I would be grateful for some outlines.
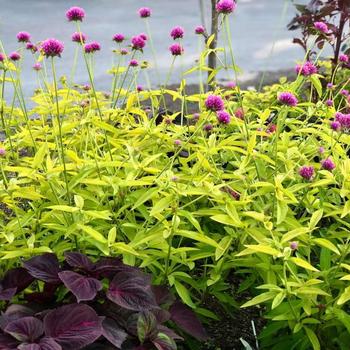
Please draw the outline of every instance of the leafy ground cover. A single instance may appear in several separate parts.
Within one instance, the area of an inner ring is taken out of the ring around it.
[[[143,49],[153,49],[151,33],[136,35],[127,42],[123,34],[114,35],[116,65],[111,68],[112,80],[110,93],[96,91],[93,72],[94,58],[102,48],[95,42],[86,43],[81,30],[85,14],[81,8],[71,8],[65,16],[77,26],[72,38],[77,44],[77,53],[86,62],[88,85],[75,85],[72,78],[57,78],[54,63],[64,55],[64,44],[54,39],[32,43],[29,33],[20,32],[17,37],[21,47],[18,52],[0,56],[2,97],[0,115],[4,139],[0,149],[1,207],[0,263],[3,273],[0,292],[4,312],[0,326],[0,345],[5,349],[71,349],[52,329],[49,318],[64,309],[64,315],[87,313],[91,338],[77,339],[73,349],[85,347],[103,335],[118,349],[174,349],[182,336],[184,348],[199,348],[197,341],[163,326],[164,321],[177,331],[179,327],[201,340],[207,339],[191,308],[205,324],[212,320],[219,326],[218,316],[238,314],[240,308],[251,308],[258,332],[249,339],[251,348],[274,349],[347,349],[350,341],[349,286],[350,173],[349,57],[345,48],[340,53],[347,35],[343,30],[348,20],[347,2],[311,1],[308,7],[298,8],[310,21],[301,21],[306,53],[296,68],[295,79],[284,79],[259,91],[243,91],[234,82],[224,87],[215,83],[215,75],[222,69],[236,78],[238,69],[234,61],[228,17],[236,5],[233,1],[221,0],[215,6],[228,47],[212,48],[213,38],[201,27],[196,28],[203,47],[196,66],[185,73],[199,75],[199,93],[188,94],[185,80],[175,89],[168,89],[167,84],[173,66],[185,51],[181,40],[185,34],[181,26],[172,29],[169,53],[174,59],[165,83],[154,89],[138,86],[138,76],[148,69],[142,59]],[[22,92],[20,73],[26,50],[32,52],[40,86],[32,98],[34,106],[29,108]],[[170,304],[161,312],[152,291],[151,286],[168,286],[177,298],[175,311],[184,311],[178,319],[171,318]],[[112,320],[107,337],[101,317],[110,317],[101,306],[111,301],[123,308],[137,312],[137,317],[120,312],[121,317]],[[138,295],[138,303],[148,307],[130,308],[133,299],[123,298],[125,284]],[[33,293],[45,306],[22,313]],[[206,58],[214,53],[223,63],[215,69],[206,66]],[[322,51],[329,43],[334,49],[333,60],[321,60]],[[13,270],[25,273],[29,281],[22,286],[13,276]],[[139,14],[148,26],[152,11],[142,7]],[[115,261],[99,274],[95,267],[107,261]],[[194,332],[182,323],[183,317],[198,327]],[[7,85],[13,88],[12,100],[6,102]],[[14,308],[17,316],[9,323],[7,316]],[[176,103],[177,110],[168,109],[169,99]],[[141,270],[149,272],[151,278],[145,277]],[[130,316],[132,325],[123,323]],[[342,23],[335,23],[340,13]],[[52,266],[48,277],[46,266]]]

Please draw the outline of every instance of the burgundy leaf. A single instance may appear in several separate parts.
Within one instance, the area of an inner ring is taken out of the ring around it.
[[[152,310],[152,312],[155,316],[157,320],[160,324],[165,322],[169,320],[171,316],[169,312],[167,310],[161,309],[156,309]]]
[[[0,284],[0,300],[3,301],[7,301],[11,300],[14,295],[16,294],[17,288],[11,288],[3,289],[3,288]]]
[[[1,314],[0,319],[0,327],[3,331],[9,323],[27,316],[32,316],[34,315],[34,311],[27,307],[22,305],[14,304],[9,306],[5,312]]]
[[[7,325],[4,331],[12,336],[16,339],[22,342],[29,342],[27,341],[33,342],[43,334],[43,324],[40,320],[36,318],[31,316],[27,316],[11,322]]]
[[[144,311],[144,312],[139,313],[137,323],[137,335],[140,342],[144,344],[145,340],[150,339],[156,336],[157,332],[157,320],[153,313],[152,313],[148,311]]]
[[[34,277],[45,282],[56,284],[60,283],[60,279],[58,278],[58,274],[60,271],[59,263],[56,255],[52,253],[46,253],[39,256],[34,257],[27,261],[23,264],[30,274]]]
[[[179,301],[177,301],[170,307],[169,311],[171,315],[171,320],[175,322],[179,327],[187,333],[201,341],[205,341],[208,337],[205,330],[193,311],[190,308]]]
[[[109,289],[106,294],[108,299],[109,299],[118,305],[131,310],[142,311],[158,307],[157,306],[150,284],[145,277],[140,275],[128,272],[118,272],[114,277],[110,284]]]
[[[127,334],[124,330],[120,328],[118,324],[113,319],[109,318],[105,318],[102,323],[102,335],[110,342],[115,346],[120,349],[123,343],[126,339],[128,335]]]
[[[39,344],[41,348],[41,350],[62,350],[62,348],[53,338],[47,337],[45,337],[40,340]]]
[[[72,267],[82,269],[88,271],[92,270],[94,265],[90,259],[85,255],[77,252],[68,252],[70,253],[65,253],[65,259],[68,264]]]
[[[19,267],[20,268],[15,268],[8,270],[3,279],[2,284],[3,288],[6,289],[12,288],[16,288],[16,293],[18,293],[22,291],[28,287],[34,280],[34,278],[28,273],[26,269]]]
[[[119,258],[115,258],[105,257],[107,258],[103,258],[96,263],[94,267],[93,271],[95,275],[100,276],[111,278],[113,278],[114,274],[118,272],[125,271],[135,271],[138,269],[137,268],[123,264],[121,260]]]
[[[0,332],[0,349],[2,350],[6,350],[17,349],[18,343],[14,338],[6,334],[1,334]]]
[[[157,337],[156,338],[152,340],[152,342],[157,349],[160,350],[176,350],[177,348],[176,344],[174,340],[164,333],[158,333]]]
[[[83,301],[93,300],[96,296],[97,292],[103,288],[101,282],[94,278],[86,277],[75,272],[71,271],[63,271],[58,274],[60,279],[64,284],[76,297],[78,302]]]
[[[152,289],[155,296],[156,301],[158,305],[163,305],[168,304],[168,305],[172,304],[175,300],[174,296],[173,295],[167,287],[162,285],[157,285],[159,286],[152,286]]]
[[[52,337],[55,341],[61,345],[64,350],[76,350],[81,349],[92,343],[102,335],[102,327],[101,325],[102,321],[91,307],[83,304],[70,304],[57,308],[46,315],[44,319],[44,328],[46,336]]]

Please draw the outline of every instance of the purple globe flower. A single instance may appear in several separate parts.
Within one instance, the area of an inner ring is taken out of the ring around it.
[[[350,129],[350,114],[344,114],[340,112],[337,112],[335,115],[335,121],[340,123],[341,129],[345,131],[349,131]]]
[[[151,16],[151,9],[146,7],[143,7],[139,9],[138,12],[140,17],[142,18],[146,18]]]
[[[74,6],[76,7],[71,7],[66,13],[66,17],[68,20],[69,21],[82,21],[85,16],[85,12],[84,9]]]
[[[132,49],[135,50],[141,50],[145,47],[146,43],[144,39],[140,36],[139,35],[137,36],[132,37],[131,41],[132,45]]]
[[[226,86],[231,89],[235,89],[237,85],[236,82],[232,81],[231,81],[227,83]]]
[[[297,250],[298,248],[298,242],[294,241],[290,242],[290,249],[293,250]]]
[[[84,49],[85,53],[90,54],[91,52],[91,54],[97,51],[100,51],[101,49],[101,47],[99,43],[95,41],[94,41],[92,42],[91,42],[87,44],[85,44]]]
[[[330,171],[334,170],[336,166],[334,162],[329,158],[326,159],[321,162],[321,164],[323,169]]]
[[[329,30],[327,24],[323,22],[315,22],[314,24],[314,28],[319,31],[326,34],[327,32],[328,34]]]
[[[333,89],[334,88],[334,84],[332,83],[327,83],[327,89]]]
[[[338,121],[334,121],[330,123],[330,125],[331,129],[335,131],[339,131],[341,129],[341,125]]]
[[[224,102],[220,96],[216,95],[209,95],[206,100],[205,103],[206,108],[211,111],[213,112],[222,111],[224,108]]]
[[[236,5],[235,1],[231,0],[221,0],[216,4],[216,8],[217,12],[224,14],[228,14],[233,12],[235,10],[236,6]]]
[[[326,101],[326,105],[329,107],[333,106],[333,100],[329,99]]]
[[[21,55],[17,52],[13,52],[9,54],[9,59],[13,61],[17,61],[21,59]]]
[[[16,37],[17,37],[18,42],[21,42],[26,43],[30,41],[30,38],[31,36],[28,32],[22,31],[18,33]]]
[[[84,33],[78,32],[74,32],[76,33],[73,33],[71,38],[73,42],[75,42],[81,44],[86,42],[87,38],[87,37]]]
[[[118,42],[116,43],[121,43],[125,40],[125,36],[122,34],[118,33],[113,36],[113,41]]]
[[[307,180],[311,180],[314,175],[314,167],[312,166],[304,166],[299,169],[299,175],[305,179]]]
[[[304,76],[310,76],[314,74],[317,74],[318,70],[317,68],[312,62],[308,61],[301,65],[297,65],[295,69],[297,74],[300,74]]]
[[[138,92],[142,92],[143,91],[143,87],[141,85],[137,85],[136,89],[137,89]]]
[[[282,104],[294,107],[295,106],[298,104],[298,101],[296,97],[290,92],[283,92],[278,95],[278,99]]]
[[[2,157],[6,155],[6,150],[4,148],[0,148],[0,156]]]
[[[345,89],[344,89],[340,91],[340,94],[346,97],[349,96],[349,91]]]
[[[200,25],[199,27],[198,25],[195,29],[195,34],[201,35],[205,33],[205,30],[204,26]]]
[[[43,53],[46,58],[51,57],[56,57],[56,56],[60,57],[64,49],[64,44],[58,40],[53,38],[52,38],[45,40],[41,45],[41,49]]]
[[[171,30],[170,35],[174,40],[178,39],[183,38],[184,34],[184,29],[182,27],[178,26],[176,27],[175,27]]]
[[[206,123],[203,127],[203,130],[209,132],[213,129],[213,125],[209,123],[207,125]]]
[[[182,144],[181,140],[177,139],[174,141],[174,145],[176,146],[180,146]]]
[[[132,67],[137,67],[139,65],[137,60],[136,59],[132,59],[129,63],[129,66]]]
[[[148,39],[148,36],[144,33],[139,34],[139,36],[145,41],[149,40]]]
[[[32,53],[34,53],[38,51],[38,50],[37,46],[30,42],[29,41],[26,45],[26,49],[32,51]]]
[[[174,44],[172,44],[169,48],[170,51],[173,56],[177,56],[181,55],[184,51],[183,47],[180,44],[176,43]]]
[[[318,152],[321,154],[323,154],[325,151],[324,147],[320,146],[322,147],[319,147]]]
[[[120,51],[120,54],[123,55],[127,55],[128,54],[128,50],[124,48],[123,47]]]
[[[225,124],[229,124],[231,120],[231,117],[229,113],[223,110],[217,112],[217,118],[219,122],[220,123]]]
[[[343,54],[342,53],[339,57],[339,61],[343,63],[348,63],[349,61],[349,57],[347,55]]]
[[[33,69],[37,71],[40,71],[42,68],[41,64],[38,62],[34,64]]]
[[[0,62],[3,62],[5,60],[6,56],[4,54],[0,53]]]

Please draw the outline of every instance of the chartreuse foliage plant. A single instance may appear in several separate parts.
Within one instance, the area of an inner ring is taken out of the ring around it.
[[[182,28],[173,28],[173,63],[159,88],[142,87],[137,83],[139,74],[147,74],[147,64],[141,61],[143,50],[153,47],[149,21],[152,14],[151,9],[142,9],[139,14],[146,24],[147,33],[132,37],[128,46],[122,33],[113,36],[116,46],[110,94],[96,90],[93,71],[94,57],[102,49],[97,42],[85,43],[87,37],[81,31],[85,13],[76,7],[67,11],[67,19],[76,25],[73,41],[77,44],[77,54],[86,64],[88,85],[75,85],[72,77],[58,79],[55,70],[55,60],[64,59],[64,46],[54,38],[33,44],[23,32],[18,38],[33,53],[40,86],[32,98],[30,109],[22,92],[21,72],[24,50],[23,44],[17,56],[1,54],[1,121],[3,140],[0,150],[1,200],[0,265],[4,275],[0,289],[3,300],[12,300],[4,315],[16,314],[14,323],[8,319],[2,327],[3,337],[19,348],[52,349],[69,348],[52,329],[51,317],[63,320],[76,310],[93,329],[86,337],[77,332],[76,340],[83,348],[101,337],[101,318],[117,307],[131,310],[120,299],[119,284],[126,286],[131,278],[139,293],[137,305],[152,305],[154,311],[135,309],[131,329],[126,323],[127,315],[112,321],[118,325],[117,337],[127,333],[137,344],[136,349],[154,346],[159,349],[175,349],[178,336],[163,325],[176,323],[200,340],[205,338],[202,328],[193,331],[169,314],[171,310],[190,315],[188,307],[206,318],[217,318],[216,313],[202,306],[209,294],[235,313],[241,307],[260,307],[267,326],[259,334],[260,347],[266,349],[347,349],[350,342],[350,259],[349,255],[350,205],[350,129],[348,56],[342,52],[342,63],[318,60],[307,54],[296,68],[294,81],[283,79],[262,91],[242,91],[235,82],[225,88],[213,83],[219,70],[235,76],[238,70],[234,59],[228,17],[235,8],[232,0],[220,0],[220,15],[228,45],[221,49],[210,49],[213,38],[200,29],[203,51],[199,54],[198,65],[183,73],[183,77],[199,74],[200,92],[188,96],[184,78],[178,89],[170,90],[167,85],[178,56],[186,54],[185,34]],[[140,292],[154,290],[152,285],[168,285],[181,302],[158,309],[164,303],[155,301],[156,295]],[[44,303],[45,307],[25,315],[20,310],[28,297]],[[215,70],[207,67],[205,61],[213,52],[223,64]],[[36,273],[52,266],[56,277],[50,281]],[[29,324],[21,317],[30,317],[31,333],[19,334],[18,329]],[[115,263],[100,274],[96,269],[112,257]],[[208,73],[212,89],[205,92],[202,74]],[[29,279],[14,279],[8,270],[25,273]],[[234,278],[243,281],[231,294],[229,282]],[[71,264],[72,250],[85,263]],[[148,271],[152,277],[142,276],[135,266]],[[319,23],[313,28],[325,34],[325,26]],[[12,86],[13,98],[7,99],[7,86]],[[186,318],[198,326],[192,314]],[[189,108],[197,110],[193,115],[188,112]],[[108,310],[101,310],[101,305],[108,305]],[[20,268],[22,258],[28,261]]]

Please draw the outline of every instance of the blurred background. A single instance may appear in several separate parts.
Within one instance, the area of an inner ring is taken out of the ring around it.
[[[88,35],[88,40],[95,40],[101,43],[102,51],[95,55],[95,79],[98,88],[108,90],[112,77],[106,73],[112,64],[112,50],[117,46],[111,39],[114,33],[123,33],[127,38],[146,31],[145,22],[138,17],[137,10],[144,5],[152,9],[152,16],[149,20],[153,39],[157,53],[159,69],[164,81],[172,59],[168,49],[172,41],[168,34],[174,26],[181,25],[185,30],[184,47],[186,52],[181,59],[177,60],[175,70],[170,80],[173,84],[180,81],[180,73],[193,65],[198,57],[199,49],[198,35],[194,35],[194,28],[201,23],[199,0],[39,0],[0,0],[0,38],[8,54],[19,48],[16,38],[17,31],[27,31],[31,33],[33,43],[53,36],[65,43],[65,50],[61,58],[57,60],[58,74],[69,76],[74,56],[75,44],[69,39],[75,30],[75,24],[66,22],[65,13],[70,6],[79,6],[84,8],[87,15],[81,27],[83,32]],[[261,71],[281,71],[294,68],[296,60],[304,58],[302,49],[292,43],[294,32],[287,31],[286,26],[295,14],[292,0],[237,0],[238,5],[234,14],[230,16],[233,43],[236,63],[242,70],[240,80],[245,81],[253,79]],[[36,75],[32,67],[35,62],[34,56],[27,50],[23,68],[23,81],[25,93],[30,95],[36,86]],[[75,77],[77,83],[87,83],[87,74],[82,60],[80,58]],[[204,0],[206,23],[210,24],[210,0]],[[190,75],[185,78],[190,82],[197,82],[197,75]],[[145,51],[145,58],[152,58],[149,44]],[[233,79],[221,72],[220,78],[224,80]],[[306,0],[298,0],[298,3],[306,3]]]

